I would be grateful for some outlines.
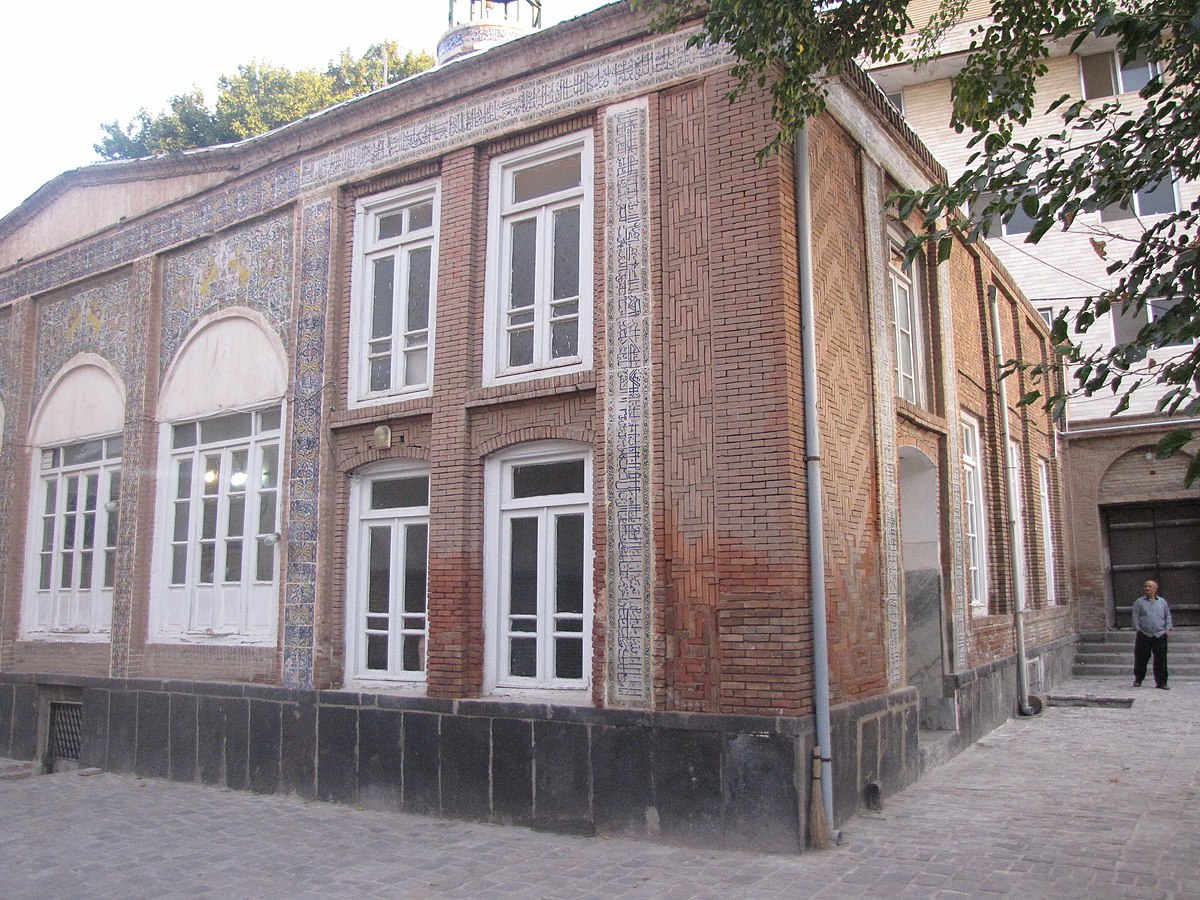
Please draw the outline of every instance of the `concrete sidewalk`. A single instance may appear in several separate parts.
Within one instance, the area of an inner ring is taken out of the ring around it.
[[[615,839],[585,838],[365,811],[343,806],[105,774],[88,777],[65,773],[0,783],[0,897],[289,897],[293,896],[474,897],[942,897],[987,896],[1090,898],[1200,897],[1200,683],[1180,683],[1169,692],[1129,687],[1127,681],[1074,680],[1051,693],[1135,697],[1131,708],[1052,707],[1036,719],[1012,720],[899,796],[887,799],[884,812],[856,817],[846,827],[841,848],[792,856],[695,850]]]

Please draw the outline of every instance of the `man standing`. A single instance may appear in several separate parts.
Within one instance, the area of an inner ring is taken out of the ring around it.
[[[1132,608],[1132,625],[1136,632],[1134,672],[1134,687],[1140,686],[1145,676],[1149,658],[1153,655],[1153,669],[1156,687],[1168,691],[1167,646],[1167,636],[1172,629],[1172,617],[1166,600],[1157,594],[1158,584],[1152,580],[1147,580],[1143,585],[1145,594],[1134,601]]]

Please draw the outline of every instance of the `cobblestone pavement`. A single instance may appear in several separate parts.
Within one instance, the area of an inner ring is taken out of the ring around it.
[[[0,898],[91,897],[548,897],[951,897],[1005,895],[1023,898],[1200,897],[1200,683],[1178,683],[1170,692],[1128,687],[1126,682],[1075,680],[1053,693],[1136,697],[1132,708],[1050,707],[1040,718],[1010,721],[897,797],[888,798],[883,813],[863,815],[846,824],[842,847],[792,856],[698,850],[615,839],[587,838],[355,810],[351,807],[104,774],[83,778],[73,772],[0,783]]]

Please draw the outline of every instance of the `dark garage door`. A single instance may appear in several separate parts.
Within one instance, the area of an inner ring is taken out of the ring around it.
[[[1130,627],[1130,605],[1142,592],[1142,584],[1149,577],[1159,582],[1161,595],[1169,600],[1176,625],[1200,625],[1200,502],[1189,501],[1148,505],[1124,505],[1107,507],[1103,511],[1108,540],[1112,594],[1115,607],[1115,624],[1119,627]]]

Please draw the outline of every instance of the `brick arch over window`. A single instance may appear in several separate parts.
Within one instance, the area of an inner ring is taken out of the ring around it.
[[[595,444],[595,432],[591,427],[574,425],[534,425],[497,435],[474,448],[476,454],[482,458],[520,444],[541,441],[566,441],[591,446]]]
[[[30,430],[30,445],[36,447],[64,443],[84,437],[117,434],[123,431],[126,396],[125,386],[119,375],[109,362],[97,354],[83,352],[69,360],[51,381],[34,415]]]
[[[203,317],[185,340],[166,372],[159,404],[159,420],[166,421],[204,415],[227,409],[245,407],[282,398],[286,392],[288,380],[287,351],[262,314],[243,308],[230,308]]]
[[[1200,493],[1196,488],[1185,488],[1185,476],[1191,457],[1182,451],[1165,460],[1158,459],[1153,445],[1146,445],[1126,452],[1112,463],[1101,478],[1098,494],[1099,505],[1166,500],[1196,498]]]

